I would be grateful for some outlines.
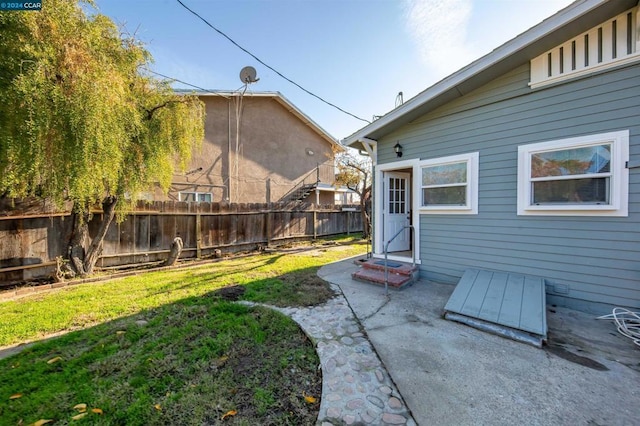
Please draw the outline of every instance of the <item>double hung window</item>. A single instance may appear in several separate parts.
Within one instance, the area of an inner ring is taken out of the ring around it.
[[[477,214],[478,168],[479,153],[468,154],[425,160],[420,163],[421,173],[421,213],[442,213]]]
[[[628,157],[628,131],[622,131],[519,146],[518,175],[518,214],[577,215],[602,215],[627,216],[628,182],[628,172],[624,163]]]

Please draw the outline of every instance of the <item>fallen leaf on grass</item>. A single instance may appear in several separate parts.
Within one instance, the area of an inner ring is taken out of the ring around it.
[[[121,335],[126,333],[125,331],[119,330],[117,332],[116,330],[116,335]]]
[[[45,424],[53,422],[53,419],[41,419],[32,424],[32,426],[41,426]]]
[[[23,395],[19,393],[15,394],[14,394],[9,397],[10,401],[11,400],[17,399],[22,397]]]
[[[317,398],[314,397],[310,395],[306,395],[305,391],[304,393],[303,391],[303,396],[304,398],[306,403],[312,404],[317,402]]]
[[[228,417],[234,416],[238,413],[237,412],[236,410],[231,410],[227,412],[222,416],[221,420],[223,420]]]
[[[160,404],[155,404],[154,407],[156,410],[161,411],[162,409]]]
[[[102,415],[103,414],[103,410],[99,408],[92,408],[91,411],[96,414]]]
[[[63,359],[59,356],[58,356],[56,357],[55,357],[47,361],[47,364],[53,364],[57,362],[62,360]]]
[[[72,420],[79,420],[86,416],[89,413],[85,412],[83,412],[79,414],[72,417]]]
[[[86,411],[87,405],[86,403],[81,403],[74,406],[73,409],[77,410],[82,413]]]

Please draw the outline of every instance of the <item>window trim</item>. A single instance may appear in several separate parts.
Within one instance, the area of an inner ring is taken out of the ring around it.
[[[628,216],[629,171],[625,164],[629,157],[629,130],[623,130],[598,134],[588,135],[518,146],[518,163],[517,180],[518,184],[517,205],[517,215],[578,216]],[[605,205],[590,204],[544,205],[531,205],[532,190],[531,179],[531,156],[536,153],[577,148],[597,145],[599,144],[611,144],[611,175],[609,183],[610,203]]]
[[[421,160],[418,165],[418,178],[419,186],[417,186],[418,198],[420,207],[419,210],[421,214],[478,214],[478,192],[479,170],[479,151],[465,154]],[[437,205],[425,206],[422,199],[423,195],[422,174],[423,168],[463,162],[467,162],[466,205],[459,206],[443,205]]]

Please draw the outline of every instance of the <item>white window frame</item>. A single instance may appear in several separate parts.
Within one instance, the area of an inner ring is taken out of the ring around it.
[[[425,160],[420,161],[418,168],[419,172],[419,182],[418,191],[420,210],[420,214],[478,214],[478,195],[479,173],[479,152],[473,152],[459,155],[443,157]],[[440,166],[455,163],[461,163],[466,161],[467,167],[466,200],[466,204],[458,206],[446,205],[423,205],[422,169],[426,167]]]
[[[564,139],[518,146],[518,188],[517,215],[579,216],[628,216],[629,170],[625,167],[629,157],[629,130],[619,131],[575,137]],[[531,162],[532,155],[536,153],[592,146],[601,144],[611,144],[611,149],[609,191],[609,204],[598,204],[532,205]]]
[[[204,192],[186,191],[182,191],[180,192],[179,193],[179,201],[184,201],[184,197],[185,199],[187,195],[189,195],[193,194],[194,196],[195,201],[193,202],[213,202],[213,194],[209,192]],[[211,200],[212,201],[200,201],[199,198],[202,195],[208,195]]]

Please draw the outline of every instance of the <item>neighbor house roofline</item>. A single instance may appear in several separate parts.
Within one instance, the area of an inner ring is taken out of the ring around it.
[[[356,146],[365,138],[376,140],[438,107],[464,95],[497,77],[543,53],[563,41],[579,34],[600,23],[604,16],[608,17],[632,8],[638,4],[638,0],[578,0],[555,14],[489,53],[440,81],[375,121],[342,140],[344,146]]]
[[[301,121],[334,147],[340,151],[345,150],[339,141],[303,112],[278,91],[272,92],[267,91],[261,92],[256,92],[248,91],[243,94],[240,92],[218,90],[196,91],[176,89],[176,93],[195,95],[201,97],[223,97],[228,99],[242,95],[244,98],[272,98]]]

